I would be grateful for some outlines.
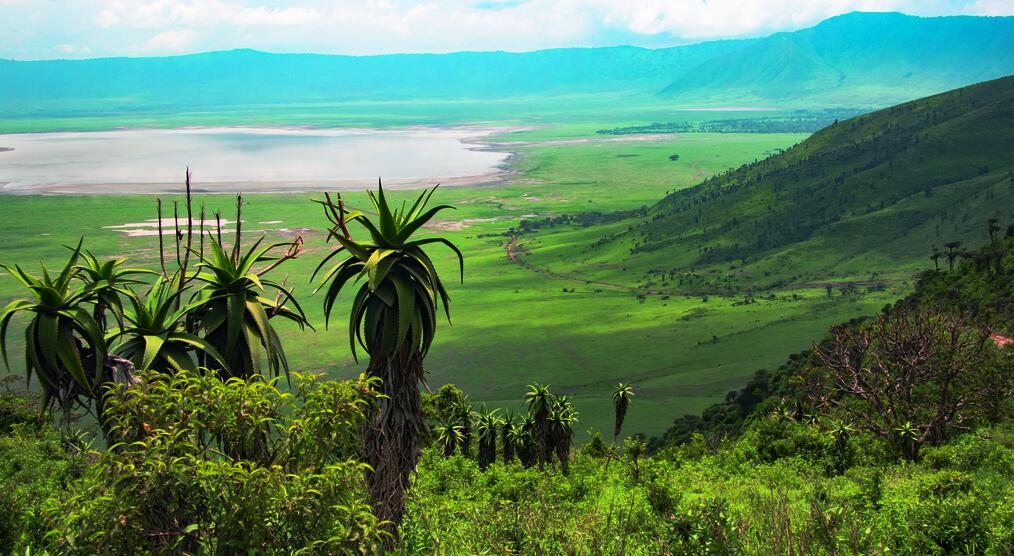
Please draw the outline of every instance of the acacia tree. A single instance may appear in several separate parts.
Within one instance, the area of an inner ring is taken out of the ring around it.
[[[893,442],[907,460],[917,460],[923,444],[943,441],[955,430],[967,429],[980,415],[994,388],[1004,388],[1006,397],[1010,395],[1009,379],[997,386],[994,372],[996,347],[990,339],[990,329],[972,325],[965,316],[935,313],[922,309],[895,309],[869,325],[860,327],[843,326],[835,329],[833,340],[813,347],[820,367],[804,377],[811,397],[818,405],[838,411],[856,428],[870,431]]]
[[[616,386],[612,395],[615,416],[614,427],[614,437],[613,442],[615,443],[621,432],[622,427],[631,399],[634,395],[633,388],[628,384],[621,382]]]
[[[532,435],[535,442],[537,456],[540,469],[551,459],[550,432],[548,419],[553,403],[553,397],[548,385],[535,384],[529,385],[529,390],[524,396],[528,404],[529,412],[533,419]]]
[[[347,211],[339,195],[336,204],[329,195],[321,202],[332,225],[328,237],[340,245],[323,259],[314,275],[340,254],[346,259],[334,265],[324,275],[321,288],[327,287],[323,303],[326,323],[330,318],[339,291],[358,278],[365,278],[352,301],[348,333],[353,356],[357,358],[357,344],[370,356],[367,374],[381,379],[380,391],[382,396],[370,418],[364,433],[364,448],[368,465],[367,480],[374,510],[379,518],[391,523],[394,535],[404,513],[404,496],[409,484],[409,473],[415,469],[420,453],[419,442],[427,427],[419,388],[424,378],[424,358],[434,338],[439,304],[443,304],[449,320],[449,297],[424,246],[438,243],[447,246],[457,255],[462,279],[463,258],[459,249],[445,238],[437,237],[412,240],[413,234],[441,210],[454,207],[443,205],[425,209],[436,188],[425,191],[411,204],[392,211],[382,187],[378,185],[378,192],[367,192],[377,216],[376,224],[359,211]],[[369,240],[353,240],[346,225],[355,221],[368,232]]]

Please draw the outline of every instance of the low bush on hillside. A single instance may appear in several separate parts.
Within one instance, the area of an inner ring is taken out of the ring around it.
[[[170,375],[143,373],[140,383],[108,393],[107,410],[111,422],[109,435],[118,442],[97,455],[82,476],[59,495],[49,498],[45,508],[46,544],[59,553],[90,554],[287,552],[290,548],[309,553],[373,552],[385,536],[368,503],[357,434],[377,397],[371,380],[325,382],[306,376],[295,376],[295,394],[284,393],[260,378],[221,380],[212,373],[202,376],[190,373]]]
[[[422,459],[419,476],[411,492],[403,532],[403,553],[463,552],[542,554],[571,553],[635,554],[834,554],[871,553],[931,554],[938,553],[1007,554],[1014,541],[1014,511],[1009,509],[1014,490],[1010,483],[1014,451],[1005,442],[1007,428],[984,429],[942,446],[927,449],[923,463],[906,463],[872,435],[855,435],[848,443],[858,462],[835,474],[829,460],[834,452],[833,434],[825,427],[771,417],[757,421],[739,440],[722,443],[713,451],[701,436],[685,445],[642,460],[638,474],[630,463],[578,451],[567,475],[554,469],[544,472],[514,464],[498,463],[481,472],[476,462],[458,455],[446,459],[433,449]]]

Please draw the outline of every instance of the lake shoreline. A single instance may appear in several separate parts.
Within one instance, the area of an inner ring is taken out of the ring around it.
[[[478,123],[474,124],[439,126],[410,126],[395,128],[363,128],[292,126],[193,126],[174,128],[136,128],[87,132],[41,132],[35,135],[59,138],[60,134],[94,134],[91,138],[103,134],[143,131],[222,134],[235,132],[271,135],[297,135],[304,132],[324,132],[357,134],[386,133],[468,132],[456,140],[465,151],[488,152],[503,155],[502,160],[483,173],[416,178],[411,177],[383,178],[384,185],[392,189],[411,190],[441,185],[445,187],[491,187],[505,184],[517,176],[516,163],[520,154],[518,150],[491,139],[516,132],[530,130],[532,126],[504,126]],[[33,183],[12,185],[15,181],[0,179],[0,195],[81,196],[136,195],[159,195],[180,192],[182,180],[133,181],[129,180],[103,180],[72,182],[55,180],[51,183]],[[312,193],[326,191],[356,191],[373,186],[375,178],[348,178],[330,179],[211,179],[204,181],[195,178],[192,190],[196,193],[207,195]],[[14,148],[0,147],[0,152],[11,152]]]

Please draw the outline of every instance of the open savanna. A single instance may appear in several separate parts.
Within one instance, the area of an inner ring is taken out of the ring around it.
[[[703,296],[676,288],[640,297],[642,271],[625,273],[619,250],[613,265],[599,265],[602,274],[572,276],[569,268],[551,263],[553,250],[604,233],[591,227],[548,228],[523,235],[513,261],[507,254],[511,230],[523,220],[590,211],[625,211],[655,202],[668,191],[688,187],[713,174],[765,156],[803,140],[804,135],[710,134],[625,138],[576,134],[564,127],[556,137],[544,130],[536,143],[531,137],[499,136],[494,142],[516,142],[512,176],[497,186],[445,188],[433,200],[457,206],[457,210],[445,212],[427,233],[444,235],[460,246],[465,255],[465,280],[458,284],[453,254],[437,247],[430,250],[450,289],[453,325],[441,324],[427,363],[431,388],[451,381],[466,390],[475,402],[518,407],[526,385],[534,381],[550,383],[555,391],[572,394],[582,419],[579,429],[610,430],[612,416],[609,394],[616,381],[634,382],[638,395],[628,418],[630,432],[661,433],[677,415],[699,411],[739,386],[757,369],[780,365],[788,353],[804,349],[834,322],[873,312],[902,293],[903,285],[885,291],[828,298],[822,287],[767,291],[753,303],[742,304],[743,294]],[[158,267],[158,241],[154,235],[130,237],[109,227],[155,218],[154,197],[126,196],[7,196],[0,199],[0,262],[37,268],[40,260],[53,267],[66,258],[64,246],[85,237],[85,247],[102,256],[129,257],[135,266]],[[324,216],[311,200],[321,194],[246,194],[243,207],[244,244],[263,234],[275,242],[304,237],[306,252],[275,272],[294,288],[316,331],[284,327],[285,344],[293,369],[348,376],[362,372],[366,363],[353,361],[347,338],[347,304],[335,311],[340,318],[326,331],[319,296],[314,296],[309,274],[331,247],[325,243]],[[196,201],[232,220],[234,200],[229,196],[197,196]],[[18,297],[20,285],[5,273],[0,276],[0,303]],[[12,343],[11,372],[23,370],[20,346]],[[345,194],[351,206],[366,208],[364,193]],[[414,192],[392,192],[394,198],[409,198]],[[169,214],[174,199],[163,197]],[[196,185],[200,186],[200,168],[194,168]]]

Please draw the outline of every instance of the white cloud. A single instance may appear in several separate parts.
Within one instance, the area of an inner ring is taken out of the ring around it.
[[[1010,15],[1014,12],[1014,0],[979,0],[971,4],[968,9],[968,14],[997,16]]]
[[[58,44],[53,48],[59,52],[70,55],[88,55],[93,52],[90,48],[83,46],[67,44]]]
[[[5,17],[0,19],[0,56],[45,57],[54,53],[69,55],[111,55],[127,53],[170,53],[247,47],[275,51],[367,54],[372,53],[471,50],[528,50],[551,47],[614,44],[675,44],[714,38],[753,36],[808,26],[828,17],[851,11],[900,11],[922,15],[963,14],[1014,15],[1014,0],[393,0],[99,0],[0,0]],[[80,45],[78,52],[64,52],[60,45]]]
[[[160,32],[147,41],[144,45],[141,50],[151,53],[178,53],[186,51],[193,41],[196,35],[195,31],[188,29],[172,29]]]

